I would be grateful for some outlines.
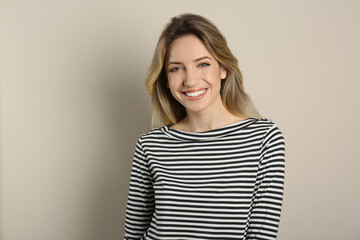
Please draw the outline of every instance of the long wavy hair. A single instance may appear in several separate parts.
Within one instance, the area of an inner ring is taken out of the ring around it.
[[[169,46],[173,41],[181,36],[188,34],[194,35],[198,37],[212,55],[227,72],[226,78],[222,80],[220,94],[224,105],[228,111],[238,116],[259,118],[261,116],[256,109],[251,99],[244,89],[242,75],[238,66],[238,62],[228,47],[225,38],[211,21],[199,15],[191,14],[183,14],[172,18],[163,31],[158,41],[153,57],[152,61],[147,73],[146,82],[147,89],[151,97],[153,107],[152,120],[152,126],[159,126],[165,124],[176,123],[186,117],[186,110],[172,95],[166,84],[166,73],[164,65],[165,57]]]

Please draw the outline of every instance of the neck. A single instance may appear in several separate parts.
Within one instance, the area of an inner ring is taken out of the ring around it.
[[[211,112],[198,112],[194,113],[192,112],[188,112],[186,118],[182,120],[181,129],[190,132],[202,132],[211,130],[219,128],[227,125],[232,124],[245,119],[245,118],[230,113],[223,105],[215,111]]]

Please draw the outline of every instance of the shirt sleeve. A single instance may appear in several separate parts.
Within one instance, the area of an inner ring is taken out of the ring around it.
[[[283,136],[279,129],[275,125],[269,129],[264,138],[262,143],[259,167],[255,188],[247,231],[246,240],[253,240],[276,239],[279,225],[282,204],[284,185],[285,155],[285,145]]]
[[[140,138],[136,145],[133,161],[130,180],[129,191],[126,211],[125,224],[125,232],[124,239],[129,240],[138,240],[143,238],[146,232],[149,227],[153,214],[154,210],[154,193],[153,186],[150,173],[141,142]]]

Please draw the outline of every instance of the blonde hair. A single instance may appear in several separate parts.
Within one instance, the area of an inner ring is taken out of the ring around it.
[[[245,92],[242,79],[242,75],[238,66],[238,62],[228,47],[226,40],[213,23],[201,16],[193,14],[183,14],[172,18],[163,31],[158,41],[150,67],[149,67],[146,79],[147,90],[151,96],[153,106],[152,125],[157,126],[164,124],[176,123],[186,117],[186,110],[172,95],[166,84],[166,74],[164,64],[166,53],[169,46],[173,41],[181,36],[188,34],[192,34],[199,38],[208,50],[219,63],[221,66],[225,67],[227,74],[226,78],[222,80],[220,94],[224,105],[228,111],[236,115],[248,118],[252,117],[256,118],[261,117],[257,111],[248,94]]]

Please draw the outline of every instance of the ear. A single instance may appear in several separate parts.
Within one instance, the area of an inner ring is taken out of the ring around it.
[[[221,66],[220,65],[221,77],[222,80],[226,78],[227,74],[227,71],[225,67]]]

